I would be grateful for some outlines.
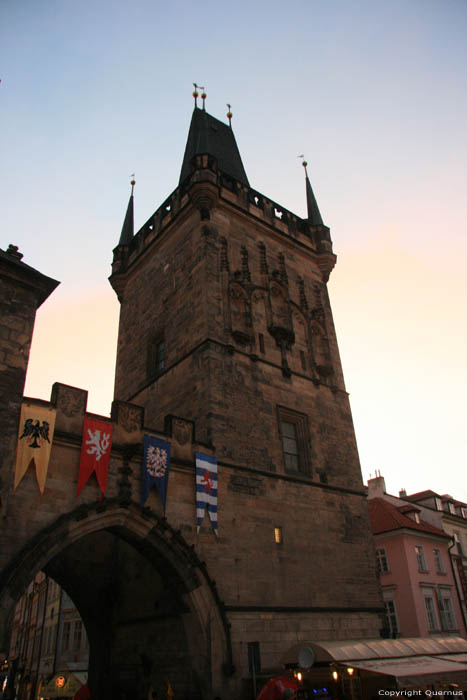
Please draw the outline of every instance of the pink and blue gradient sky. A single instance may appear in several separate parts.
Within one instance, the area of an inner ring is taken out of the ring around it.
[[[192,81],[206,86],[208,112],[225,120],[226,102],[232,103],[233,127],[251,185],[298,215],[306,215],[303,170],[296,156],[305,152],[311,179],[324,220],[330,226],[338,261],[329,285],[347,387],[350,395],[364,479],[379,468],[393,494],[403,486],[410,492],[429,488],[467,501],[465,407],[467,391],[466,171],[467,161],[467,5],[465,0],[300,0],[239,3],[138,0],[3,0],[0,6],[0,106],[2,247],[18,244],[26,262],[62,282],[59,288],[38,312],[26,388],[27,395],[48,399],[54,380],[89,389],[88,410],[108,415],[112,396],[119,305],[106,279],[128,201],[130,173],[136,172],[135,222],[138,229],[177,185],[192,108]]]

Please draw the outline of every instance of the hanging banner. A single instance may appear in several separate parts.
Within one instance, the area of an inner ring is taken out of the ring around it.
[[[23,403],[21,409],[17,448],[14,487],[16,489],[31,464],[35,466],[37,480],[41,495],[44,491],[52,445],[55,424],[56,410],[51,408],[29,403]]]
[[[150,489],[155,485],[159,492],[163,507],[163,511],[165,516],[166,501],[170,464],[170,454],[171,444],[152,436],[144,435],[144,449],[142,469],[141,504],[142,508],[149,494]]]
[[[78,496],[94,471],[101,491],[103,499],[106,490],[111,449],[113,424],[109,422],[85,416],[83,426],[83,432],[80,461],[80,465],[77,488],[76,497]]]
[[[207,507],[208,512],[215,534],[218,535],[218,521],[217,512],[218,500],[217,495],[218,489],[217,466],[217,459],[211,455],[200,453],[195,453],[196,461],[196,497],[197,519],[197,531],[198,533]]]

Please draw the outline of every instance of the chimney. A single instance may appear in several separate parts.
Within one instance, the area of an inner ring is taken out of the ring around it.
[[[368,480],[368,498],[371,499],[372,498],[383,497],[386,492],[385,480],[378,470],[375,473],[375,477]]]
[[[407,493],[405,489],[401,489],[399,492],[399,498],[405,498],[407,497]]]

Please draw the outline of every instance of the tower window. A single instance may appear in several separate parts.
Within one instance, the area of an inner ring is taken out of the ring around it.
[[[150,342],[148,350],[148,378],[151,379],[156,377],[164,371],[165,367],[165,343],[164,339],[159,336]]]
[[[274,528],[274,539],[276,544],[282,544],[283,542],[283,536],[282,527],[278,526]]]
[[[307,416],[278,406],[278,415],[279,431],[282,444],[285,472],[295,473],[299,472],[304,474],[311,475],[311,467],[308,448],[309,441],[308,434]]]
[[[264,338],[263,334],[259,334],[259,344],[260,352],[263,354],[265,354],[265,349]]]

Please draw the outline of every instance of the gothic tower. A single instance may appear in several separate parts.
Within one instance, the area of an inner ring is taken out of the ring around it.
[[[258,641],[264,666],[277,664],[282,652],[300,640],[379,637],[379,600],[366,504],[350,408],[343,377],[326,284],[335,263],[329,228],[324,225],[307,174],[305,179],[308,217],[300,218],[250,187],[231,127],[201,109],[194,108],[178,186],[134,236],[132,196],[119,243],[115,249],[110,281],[121,303],[114,399],[144,406],[146,426],[161,431],[167,428],[167,416],[180,416],[194,422],[196,440],[212,447],[219,464],[219,538],[215,537],[206,522],[198,535],[187,527],[184,534],[204,559],[215,582],[232,630],[233,660],[240,674],[248,675],[246,644]],[[176,495],[170,516],[177,520]]]

